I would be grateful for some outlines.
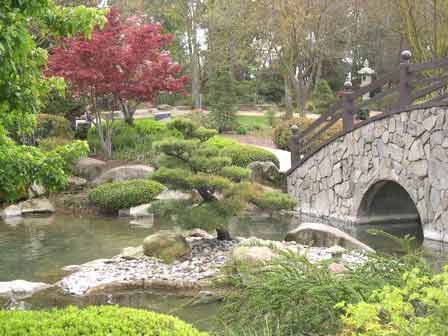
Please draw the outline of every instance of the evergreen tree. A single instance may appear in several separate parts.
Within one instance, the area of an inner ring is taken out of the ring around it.
[[[316,84],[312,96],[316,109],[317,113],[322,114],[326,112],[334,101],[335,99],[334,93],[326,80],[319,80]]]

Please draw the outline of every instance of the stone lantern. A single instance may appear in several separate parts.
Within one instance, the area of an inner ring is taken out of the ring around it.
[[[358,71],[358,74],[361,75],[361,85],[359,86],[364,87],[370,85],[372,82],[372,78],[375,73],[375,72],[370,66],[368,59],[364,60],[364,64],[362,69]],[[367,92],[367,93],[363,95],[363,101],[369,100],[370,98],[370,92]]]

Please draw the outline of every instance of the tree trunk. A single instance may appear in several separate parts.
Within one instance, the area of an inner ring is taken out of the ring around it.
[[[217,234],[217,238],[218,240],[227,241],[231,241],[232,239],[230,234],[228,230],[226,229],[221,228],[217,228],[216,230]]]
[[[193,25],[192,40],[192,60],[191,58],[192,66],[192,95],[194,107],[198,110],[201,106],[200,97],[200,63],[199,48],[197,40],[197,30],[195,25]]]
[[[288,77],[289,76],[285,76],[284,81],[285,101],[286,109],[286,113],[285,118],[288,119],[292,118],[293,116],[293,106],[292,99],[289,82]]]
[[[216,201],[216,197],[211,193],[208,190],[200,188],[201,189],[197,189],[197,190],[204,202],[209,202]]]

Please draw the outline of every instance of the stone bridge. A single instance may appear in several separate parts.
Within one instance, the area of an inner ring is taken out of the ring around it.
[[[354,223],[373,222],[390,218],[394,220],[418,220],[421,224],[425,238],[435,240],[448,241],[448,107],[438,107],[417,109],[381,116],[370,122],[356,126],[350,131],[333,140],[312,155],[302,160],[299,165],[289,171],[287,180],[288,192],[297,198],[300,210],[306,214]]]

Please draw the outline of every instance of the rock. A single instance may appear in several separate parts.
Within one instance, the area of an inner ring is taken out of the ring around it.
[[[22,298],[29,297],[38,292],[52,287],[53,286],[45,283],[38,283],[30,282],[23,280],[13,280],[15,281],[4,282],[0,282],[0,296]]]
[[[91,158],[81,158],[78,162],[74,168],[74,171],[76,175],[84,178],[90,181],[100,176],[102,172],[106,169],[106,163],[103,161]]]
[[[280,174],[279,170],[275,164],[271,162],[261,162],[257,161],[249,164],[248,168],[252,170],[251,177],[252,181],[260,183],[270,183],[274,182],[278,180],[281,174]]]
[[[132,259],[137,259],[144,256],[143,250],[143,246],[138,246],[136,247],[128,247],[123,249],[119,256],[125,259],[131,260]]]
[[[153,227],[154,225],[154,216],[152,213],[151,216],[148,217],[138,218],[129,222],[133,226],[141,228],[146,228],[148,229]]]
[[[30,310],[32,309],[32,305],[31,304],[24,301],[18,301],[14,298],[12,297],[4,304],[3,309],[8,310],[14,310],[21,311]]]
[[[0,212],[0,217],[4,220],[16,217],[18,217],[22,216],[22,211],[20,207],[16,205],[11,205],[1,211]]]
[[[162,201],[172,200],[179,201],[184,200],[188,200],[192,199],[192,195],[189,193],[184,192],[176,190],[165,189],[163,192],[158,195],[155,199],[158,200],[164,200]]]
[[[413,161],[417,161],[421,160],[425,158],[425,153],[421,141],[418,139],[414,141],[409,152],[408,160],[412,162]]]
[[[333,246],[327,249],[327,252],[331,253],[334,256],[340,256],[346,252],[347,250],[344,248],[340,246],[336,245]]]
[[[129,217],[138,218],[153,217],[153,214],[148,211],[151,209],[151,203],[147,203],[149,204],[144,204],[128,209],[123,209],[119,210],[119,216],[122,217]]]
[[[44,198],[37,198],[35,199],[29,200],[19,203],[18,206],[20,208],[23,215],[30,214],[39,214],[52,213],[56,212],[54,207],[48,199]]]
[[[62,268],[62,270],[66,272],[76,272],[80,270],[81,268],[81,266],[79,265],[69,265]]]
[[[193,306],[198,305],[202,305],[214,303],[223,301],[224,297],[213,292],[203,290],[205,291],[200,291],[197,296],[191,304]]]
[[[148,175],[154,172],[154,168],[150,166],[142,165],[128,165],[114,168],[107,171],[103,173],[91,183],[96,186],[97,186],[105,183],[123,181],[135,179],[143,179],[148,177]]]
[[[28,191],[28,195],[29,199],[36,198],[46,195],[47,191],[45,187],[34,182],[32,186],[30,187]]]
[[[333,263],[329,265],[329,271],[334,274],[338,274],[343,273],[347,271],[347,269],[343,264],[337,263]]]
[[[206,231],[201,229],[196,228],[189,232],[188,237],[192,237],[208,239],[213,239],[214,237],[214,236],[210,234]]]
[[[266,246],[238,246],[233,250],[232,255],[233,261],[238,264],[260,265],[270,261],[274,258],[278,256],[272,249]]]
[[[68,186],[70,190],[82,190],[87,184],[87,180],[83,178],[74,176],[70,176],[68,180]]]
[[[348,234],[334,227],[319,223],[303,223],[296,229],[288,233],[285,239],[287,241],[295,241],[300,244],[309,245],[313,244],[314,246],[329,247],[336,245],[352,249],[361,249],[371,253],[375,252],[372,248],[354,238]]]
[[[172,261],[173,259],[177,259],[191,255],[191,248],[185,238],[181,235],[171,231],[159,231],[158,233],[148,236],[143,242],[143,251],[146,256],[155,257],[159,258],[163,260]]]

